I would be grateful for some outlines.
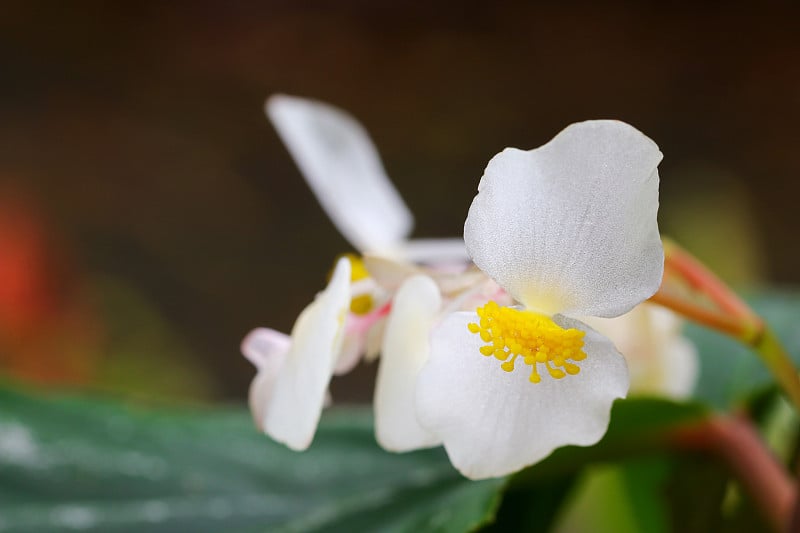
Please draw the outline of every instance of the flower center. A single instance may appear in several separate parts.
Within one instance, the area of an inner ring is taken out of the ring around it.
[[[537,368],[542,363],[551,377],[559,380],[568,374],[572,375],[579,374],[580,368],[574,362],[580,361],[586,358],[586,354],[582,349],[584,345],[583,339],[585,332],[573,328],[565,329],[556,324],[550,317],[534,312],[499,306],[496,302],[491,301],[476,310],[480,318],[479,323],[468,323],[468,330],[474,334],[478,334],[486,344],[480,348],[480,353],[485,356],[492,356],[504,362],[500,365],[505,372],[513,372],[518,357],[531,367],[530,382],[538,383],[542,380]]]

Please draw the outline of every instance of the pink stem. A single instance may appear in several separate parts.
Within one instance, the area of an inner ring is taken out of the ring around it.
[[[724,460],[775,531],[789,531],[797,498],[797,486],[778,460],[767,448],[751,423],[743,418],[719,415],[708,419],[695,425],[676,431],[673,442],[683,448],[708,452]]]

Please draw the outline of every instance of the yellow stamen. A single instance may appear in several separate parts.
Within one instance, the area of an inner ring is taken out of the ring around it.
[[[350,262],[351,266],[351,281],[357,281],[371,277],[362,259],[358,256],[354,254],[349,253],[344,255]]]
[[[351,283],[371,277],[362,259],[358,256],[351,253],[340,255],[337,259],[343,257],[349,260],[351,267]],[[353,314],[364,315],[370,313],[374,308],[374,301],[372,295],[368,294],[362,294],[351,298],[350,309]]]
[[[360,315],[364,315],[368,314],[372,310],[374,306],[374,302],[372,296],[368,294],[364,294],[359,296],[352,298],[350,306],[350,310],[355,314]]]
[[[566,329],[556,324],[550,317],[538,313],[499,306],[496,302],[491,301],[476,310],[479,317],[478,323],[469,323],[467,327],[471,333],[479,335],[486,344],[480,348],[480,353],[485,356],[493,356],[502,361],[501,368],[507,372],[513,372],[518,356],[527,365],[531,367],[530,382],[539,384],[541,377],[536,366],[543,363],[548,374],[555,379],[561,379],[568,375],[577,375],[581,369],[575,362],[586,359],[586,354],[583,350],[585,332],[574,328]]]

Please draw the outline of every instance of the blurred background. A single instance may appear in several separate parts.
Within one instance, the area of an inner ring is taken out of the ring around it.
[[[113,3],[4,2],[0,30],[0,373],[8,379],[58,388],[83,387],[141,398],[243,401],[254,371],[238,352],[239,341],[251,328],[263,325],[286,331],[323,284],[336,255],[350,249],[323,213],[261,110],[266,95],[278,92],[316,98],[344,108],[364,123],[379,149],[388,172],[416,216],[415,236],[457,236],[487,160],[507,145],[528,149],[541,145],[569,123],[592,118],[616,118],[632,123],[656,141],[663,152],[660,227],[737,285],[800,282],[796,197],[800,197],[800,32],[800,6],[790,3],[713,3],[684,10],[662,4],[549,4],[482,3],[433,6],[347,1],[325,8],[321,2],[158,2]],[[371,366],[333,383],[334,398],[350,401],[369,398]]]

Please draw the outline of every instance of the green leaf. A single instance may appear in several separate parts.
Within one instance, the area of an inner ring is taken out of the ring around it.
[[[695,394],[696,398],[720,409],[727,409],[748,399],[754,393],[770,385],[774,381],[764,365],[753,350],[719,333],[691,324],[687,327],[686,334],[698,348],[700,359],[700,375]],[[771,290],[751,294],[747,299],[753,307],[769,324],[780,338],[796,365],[800,366],[800,294],[794,291],[776,292]]]
[[[652,457],[634,459],[620,463],[599,465],[587,468],[558,525],[557,531],[613,531],[617,533],[666,533],[668,529],[666,508],[662,492],[668,470],[668,461],[662,456],[657,455]]]
[[[569,474],[557,479],[526,486],[509,487],[503,494],[502,502],[496,513],[494,521],[480,529],[480,533],[499,533],[508,531],[545,532],[550,531],[560,512],[563,504],[573,489],[578,476],[574,474]]]
[[[336,409],[326,412],[312,447],[304,453],[294,453],[257,432],[243,408],[148,409],[92,397],[50,397],[0,389],[0,531],[43,532],[74,528],[86,531],[398,531],[468,532],[492,521],[504,488],[508,497],[501,514],[500,525],[537,518],[519,507],[534,493],[542,506],[534,509],[543,523],[551,522],[574,477],[589,462],[630,456],[657,448],[659,439],[668,428],[706,415],[698,405],[641,399],[616,402],[608,435],[595,447],[563,447],[549,458],[512,478],[473,482],[460,477],[440,448],[399,455],[383,451],[374,442],[371,411],[362,408]]]
[[[568,503],[561,519],[557,524],[556,531],[613,531],[617,533],[668,533],[703,533],[711,531],[723,533],[742,533],[752,531],[767,531],[771,528],[758,513],[749,498],[732,479],[731,473],[724,464],[712,457],[692,454],[671,455],[659,452],[649,457],[639,458],[587,468],[575,494]]]
[[[0,389],[0,531],[27,532],[60,531],[71,528],[86,531],[375,531],[468,531],[492,517],[504,479],[473,482],[459,476],[440,449],[400,455],[384,452],[375,445],[370,412],[364,409],[336,410],[326,413],[312,447],[306,453],[293,453],[256,432],[248,415],[241,410],[219,409],[151,411],[96,399],[36,397]]]

